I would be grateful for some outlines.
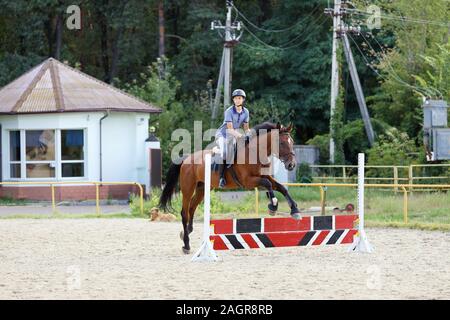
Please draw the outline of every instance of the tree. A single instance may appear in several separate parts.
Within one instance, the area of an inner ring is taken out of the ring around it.
[[[382,8],[382,29],[374,33],[373,47],[368,49],[374,56],[373,63],[375,68],[379,70],[381,86],[375,94],[368,98],[370,106],[374,111],[377,118],[405,132],[412,137],[417,137],[421,130],[422,116],[421,103],[422,97],[430,95],[434,89],[425,87],[421,79],[430,79],[434,72],[423,57],[434,57],[439,55],[440,46],[448,44],[449,29],[448,24],[450,14],[448,2],[436,0],[425,1],[413,0],[399,0],[394,2],[378,0],[374,3]],[[391,42],[384,43],[377,38],[392,38]],[[361,7],[367,1],[357,1]],[[444,25],[435,24],[439,22],[444,22]]]

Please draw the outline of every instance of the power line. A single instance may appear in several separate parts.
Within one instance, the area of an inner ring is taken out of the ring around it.
[[[288,47],[284,46],[292,42],[292,40],[285,43],[279,46],[273,46],[265,42],[258,37],[250,30],[244,25],[243,24],[243,28],[249,32],[251,36],[264,46],[268,47],[262,49],[267,50],[286,50],[294,48],[299,46],[307,41],[312,34],[310,31],[308,36],[307,36],[300,42],[291,46],[286,46]],[[321,23],[314,25],[316,28],[322,26],[328,19],[326,18],[324,19],[323,19]],[[256,48],[246,44],[246,46],[256,49]],[[244,44],[244,41],[239,43]],[[319,18],[317,21],[321,20]]]
[[[367,58],[357,43],[349,33],[348,36],[352,41],[355,45],[357,49],[360,53],[366,64],[371,70],[381,78],[387,81],[390,79],[386,77],[379,73],[376,69],[372,67],[372,65]],[[420,93],[424,96],[429,96],[429,93],[422,89],[418,87],[410,85],[402,80],[395,77],[393,77],[393,80],[404,86],[408,87]]]
[[[295,24],[287,28],[283,29],[268,29],[262,28],[253,23],[242,13],[233,5],[233,7],[238,14],[239,15],[250,25],[256,29],[263,32],[274,33],[282,33],[293,29],[302,22],[304,21],[312,15],[320,6],[321,5],[317,5],[307,17],[303,19],[298,20]]]
[[[372,67],[372,63],[370,62],[357,43],[350,34],[349,37],[355,45],[364,60],[369,68],[380,77],[385,80],[389,80],[389,78],[387,78],[381,74],[374,68]],[[419,88],[412,86],[409,84],[401,80],[400,81],[396,78],[394,76],[394,80],[405,86],[406,86],[418,91],[425,96],[426,96],[426,92],[421,90]]]
[[[381,50],[382,57],[385,62],[386,60],[387,66],[391,69],[392,73],[391,75],[395,77],[400,81],[406,84],[409,84],[403,80],[397,73],[389,61],[390,60],[385,57],[387,56],[382,46],[378,41],[375,36],[372,35],[372,37],[376,42]],[[365,42],[372,50],[376,55],[376,51],[372,46],[368,40],[364,35],[362,32],[361,35],[363,38]],[[429,88],[433,90],[442,98],[442,94],[438,89],[431,87]],[[382,62],[381,61],[381,60],[377,55],[378,61]],[[418,88],[420,87],[414,86],[412,86]],[[427,88],[422,88],[425,89]]]
[[[416,23],[425,25],[426,24],[434,25],[444,27],[450,27],[450,23],[446,23],[442,21],[434,21],[422,19],[414,19],[416,18],[398,16],[390,14],[389,15],[380,13],[380,18],[382,18],[390,20],[396,20],[404,22]],[[353,9],[347,8],[346,11],[351,12],[349,13],[353,12],[358,14],[370,16],[374,16],[374,14],[373,13],[369,13],[358,9]]]
[[[307,27],[299,34],[294,37],[294,38],[283,44],[280,46],[285,46],[289,44],[293,43],[297,40],[304,36],[308,31],[308,27],[309,26],[313,26],[317,24],[320,20],[322,17],[321,15],[320,17],[313,20],[309,22],[309,23]],[[307,17],[312,17],[312,13]]]

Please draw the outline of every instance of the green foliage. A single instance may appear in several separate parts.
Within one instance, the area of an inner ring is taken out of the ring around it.
[[[414,140],[410,138],[407,134],[396,129],[392,128],[383,135],[379,136],[378,140],[373,147],[368,152],[368,165],[407,165],[415,163],[415,154],[419,151],[415,144]]]
[[[151,191],[150,198],[146,200],[144,200],[144,212],[143,216],[141,213],[140,204],[140,197],[137,195],[132,195],[130,199],[130,211],[132,215],[132,216],[141,217],[148,217],[150,216],[150,212],[152,208],[157,207],[161,193],[161,189],[152,189]]]
[[[257,2],[242,3],[240,7],[242,12],[250,18],[254,24],[261,24],[263,28],[280,29],[295,25],[291,32],[272,34],[261,32],[249,26],[252,32],[263,41],[274,47],[291,47],[283,50],[274,50],[264,45],[248,32],[244,33],[242,43],[235,49],[233,82],[234,86],[244,88],[251,93],[250,98],[254,100],[264,99],[270,101],[272,105],[283,110],[284,118],[282,122],[292,121],[297,130],[296,143],[303,143],[316,133],[327,132],[329,127],[329,99],[330,77],[331,35],[329,31],[331,20],[323,18],[322,8],[326,5],[326,1],[299,1],[291,0],[274,2],[263,7]],[[295,37],[304,33],[304,37]],[[269,109],[270,113],[275,109]]]
[[[165,29],[165,56],[169,58],[157,63],[159,34],[157,6],[160,0],[130,1],[0,0],[0,88],[53,53],[55,46],[55,28],[57,15],[63,13],[69,4],[79,4],[82,10],[82,31],[76,31],[63,28],[61,58],[71,65],[78,65],[80,70],[103,80],[117,77],[116,83],[131,93],[162,108],[165,112],[150,119],[161,142],[163,154],[163,171],[170,165],[170,153],[176,142],[171,142],[171,132],[177,128],[184,128],[192,132],[195,120],[203,121],[203,130],[221,125],[222,112],[215,121],[211,121],[211,97],[216,85],[224,39],[210,29],[210,21],[224,19],[225,9],[224,0],[182,0],[164,1]],[[331,19],[323,14],[323,9],[331,2],[323,0],[300,1],[296,0],[272,1],[236,0],[235,5],[253,24],[266,29],[289,29],[283,32],[262,32],[233,12],[233,19],[243,20],[246,27],[239,44],[233,48],[232,88],[241,87],[248,92],[247,106],[250,110],[251,126],[266,121],[294,124],[296,145],[307,142],[320,146],[321,163],[328,163],[331,44]],[[449,101],[449,56],[448,27],[434,24],[415,23],[402,20],[382,18],[382,29],[373,31],[376,41],[365,32],[373,49],[366,44],[362,35],[354,39],[381,77],[370,70],[352,42],[353,52],[374,127],[377,134],[383,134],[386,128],[393,127],[406,134],[419,145],[422,126],[421,96],[426,95],[437,97],[438,90]],[[355,162],[356,153],[369,149],[353,89],[343,62],[341,73],[342,78],[335,122],[336,163]],[[437,22],[449,21],[448,1],[438,0],[407,0],[385,1],[355,0],[353,4],[364,12],[368,4],[380,5],[383,14]],[[365,16],[354,15],[355,19],[364,20]],[[203,140],[203,147],[210,142]]]
[[[364,122],[360,119],[351,121],[340,127],[340,133],[339,133],[345,153],[345,160],[339,163],[335,161],[335,164],[340,164],[355,163],[357,158],[357,154],[361,152],[367,152],[369,149],[369,145],[365,129]],[[317,135],[313,138],[307,141],[307,145],[314,145],[319,147],[319,162],[322,164],[329,164],[329,134]],[[371,119],[373,128],[377,135],[383,135],[390,127],[384,123],[375,119]]]
[[[125,87],[129,93],[163,108],[168,109],[170,105],[176,101],[176,95],[180,85],[179,81],[173,76],[172,71],[173,67],[169,64],[167,58],[158,59],[157,62],[153,62],[151,66],[147,67],[146,72],[141,73],[139,80],[133,80],[132,84],[126,84]]]
[[[7,53],[2,56],[0,53],[0,88],[5,85],[14,80],[42,61],[42,57],[32,54],[24,56],[17,54],[11,54]]]
[[[271,98],[267,98],[254,101],[250,101],[246,106],[249,110],[251,119],[250,120],[253,125],[259,124],[268,121],[276,123],[279,122],[284,125],[288,126],[288,120],[292,112],[289,108],[289,104],[284,101],[275,101]]]
[[[319,163],[324,164],[328,164],[329,162],[329,155],[330,135],[328,134],[325,134],[321,135],[317,135],[313,138],[307,141],[307,144],[317,146],[319,149]]]
[[[421,131],[422,115],[421,110],[422,96],[429,96],[433,97],[437,95],[436,89],[444,92],[448,82],[444,84],[443,72],[448,74],[448,57],[447,62],[441,61],[449,55],[441,48],[448,45],[448,27],[426,23],[405,22],[400,19],[382,19],[382,29],[375,32],[375,38],[388,46],[381,50],[376,42],[372,43],[376,51],[371,52],[376,59],[371,60],[382,76],[378,80],[382,83],[373,95],[369,95],[368,100],[370,108],[374,110],[374,114],[376,118],[407,133],[411,137],[417,136]],[[450,14],[447,2],[438,0],[423,1],[417,0],[406,0],[390,1],[378,0],[369,2],[380,7],[384,15],[390,15],[407,17],[411,19],[419,19],[434,22],[449,22]],[[359,0],[355,2],[362,8],[370,3],[366,1]],[[371,49],[368,47],[368,56]]]
[[[171,151],[174,144],[171,140],[171,132],[180,126],[184,120],[186,120],[182,104],[175,99],[180,86],[179,82],[172,74],[172,68],[166,59],[160,59],[147,68],[146,72],[142,73],[137,81],[136,79],[130,84],[128,83],[123,86],[126,91],[139,98],[160,107],[163,111],[160,115],[152,116],[150,120],[151,125],[155,127],[155,135],[159,137],[161,145],[163,160],[163,167],[168,168],[171,163]],[[120,85],[120,81],[116,80],[116,83]]]
[[[311,183],[313,179],[312,178],[312,174],[311,169],[308,163],[301,163],[298,167],[297,174],[296,172],[297,178],[297,182],[302,183]]]
[[[438,50],[439,51],[430,56],[420,55],[423,60],[425,67],[428,69],[423,76],[417,75],[413,75],[421,87],[425,89],[429,96],[438,99],[445,99],[446,101],[450,101],[450,43],[443,45],[437,44]]]

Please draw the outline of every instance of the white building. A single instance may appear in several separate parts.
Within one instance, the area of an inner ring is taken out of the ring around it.
[[[66,181],[139,182],[145,186],[148,193],[151,173],[149,154],[151,149],[159,149],[159,141],[145,142],[149,136],[148,124],[150,115],[160,113],[162,110],[77,70],[50,58],[0,90],[0,102],[1,182]],[[48,199],[51,195],[48,186],[36,185],[2,185],[0,189],[0,196],[7,196],[15,198]],[[94,198],[95,186],[68,184],[58,188],[56,197],[62,200]],[[102,197],[125,198],[130,191],[136,191],[135,187],[120,185],[110,186],[106,185],[101,188]],[[161,168],[159,164],[153,167]]]

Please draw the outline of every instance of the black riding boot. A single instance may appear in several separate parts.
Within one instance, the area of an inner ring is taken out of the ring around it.
[[[224,175],[225,175],[226,163],[224,159],[223,163],[220,163],[219,166],[219,173],[220,177],[219,184],[219,188],[224,188],[225,184],[226,186],[226,181]]]

